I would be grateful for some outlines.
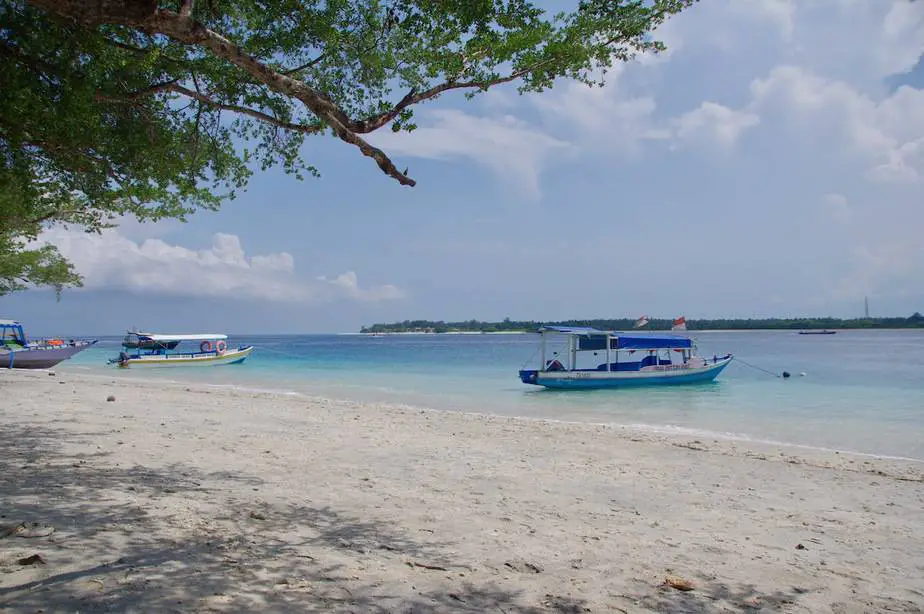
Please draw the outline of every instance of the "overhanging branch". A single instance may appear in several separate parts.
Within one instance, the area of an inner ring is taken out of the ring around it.
[[[396,118],[405,108],[436,97],[449,90],[462,89],[484,89],[516,80],[550,63],[552,60],[543,60],[505,76],[494,79],[478,81],[449,81],[420,92],[412,90],[393,107],[387,112],[361,120],[351,122],[350,126],[355,132],[363,134],[371,132],[383,126]]]
[[[97,0],[90,2],[75,0],[28,0],[33,4],[53,14],[87,25],[113,24],[137,28],[149,34],[161,34],[184,44],[201,46],[235,65],[272,90],[300,101],[319,119],[319,123],[328,125],[338,138],[357,147],[362,154],[373,159],[382,171],[403,185],[413,186],[417,182],[398,170],[386,153],[373,146],[359,135],[372,132],[393,120],[409,106],[434,98],[446,91],[460,89],[484,89],[518,79],[551,63],[552,59],[541,60],[507,75],[488,80],[448,81],[421,92],[411,91],[388,111],[362,120],[353,120],[326,94],[288,75],[296,73],[306,66],[283,72],[271,67],[252,56],[243,48],[194,19],[191,14],[191,2],[183,1],[179,12],[158,8],[156,0]],[[321,126],[293,124],[281,121],[265,113],[244,107],[219,103],[202,94],[172,83],[157,86],[176,92],[217,108],[239,112],[284,128],[310,133],[321,131]]]
[[[179,78],[171,81],[156,84],[142,90],[128,93],[123,96],[110,96],[98,93],[97,99],[109,102],[122,103],[129,103],[136,100],[159,92],[168,91],[176,93],[198,101],[213,108],[243,114],[284,129],[307,134],[315,134],[321,132],[324,127],[320,124],[303,124],[285,121],[264,112],[247,107],[220,102],[204,94],[187,88],[178,84]]]

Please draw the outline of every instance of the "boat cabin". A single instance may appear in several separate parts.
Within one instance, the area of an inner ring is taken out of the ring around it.
[[[678,335],[631,333],[598,330],[593,328],[552,326],[540,328],[540,372],[568,371],[595,371],[614,372],[639,371],[648,367],[665,367],[681,365],[702,360],[695,356],[695,347],[691,338]],[[555,344],[555,336],[559,342]]]
[[[178,345],[184,341],[198,343],[198,350],[191,349],[181,353],[185,355],[191,355],[223,352],[226,348],[227,335],[217,333],[195,334],[159,334],[130,331],[123,339],[123,348],[137,350],[136,355],[156,355],[171,356],[175,355],[171,351],[176,349]]]
[[[538,369],[521,369],[518,376],[523,383],[551,388],[570,389],[605,388],[624,386],[682,384],[712,381],[733,360],[731,353],[721,357],[715,356],[708,362],[696,354],[696,347],[692,339],[685,336],[668,334],[628,333],[581,327],[548,326],[540,329],[540,361]]]

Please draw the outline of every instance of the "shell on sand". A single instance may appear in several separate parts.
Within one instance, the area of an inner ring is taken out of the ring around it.
[[[690,591],[694,590],[694,585],[689,581],[677,576],[669,575],[665,579],[665,585],[681,591]]]

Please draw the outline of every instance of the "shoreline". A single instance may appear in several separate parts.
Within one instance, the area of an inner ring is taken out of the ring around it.
[[[765,446],[806,452],[825,453],[924,464],[924,458],[856,450],[850,448],[773,439],[743,432],[721,431],[693,427],[633,422],[610,422],[594,420],[563,419],[473,410],[469,406],[435,407],[413,401],[405,402],[311,393],[307,391],[274,386],[273,384],[290,384],[295,382],[270,382],[257,378],[246,383],[214,383],[194,379],[150,378],[137,371],[133,373],[117,371],[109,375],[97,369],[81,367],[80,370],[64,369],[59,373],[99,381],[122,381],[158,387],[169,386],[187,388],[191,386],[261,395],[277,395],[304,399],[309,402],[367,404],[391,409],[441,413],[445,412],[467,414],[484,418],[500,418],[526,421],[547,422],[551,424],[582,425],[623,430],[628,433],[654,435],[670,439],[676,438],[713,439],[741,445]],[[157,376],[167,373],[162,370]]]
[[[116,380],[160,387],[164,384],[175,387],[200,387],[209,389],[235,391],[250,394],[301,398],[308,402],[360,404],[368,404],[401,411],[411,411],[466,414],[486,419],[497,418],[531,422],[546,422],[550,424],[581,425],[616,429],[635,434],[651,435],[668,439],[712,439],[736,444],[788,449],[812,453],[844,455],[864,458],[899,461],[924,465],[924,458],[863,451],[846,448],[770,439],[752,434],[664,424],[605,422],[592,420],[564,419],[479,411],[461,407],[444,408],[427,406],[413,402],[402,402],[390,400],[366,400],[325,395],[264,385],[265,381],[255,380],[246,384],[205,382],[194,380],[145,378],[137,372],[134,376],[121,372],[111,375],[89,369],[80,371],[66,369],[60,373],[93,380]]]
[[[0,408],[4,423],[0,481],[5,498],[4,520],[52,526],[55,533],[34,538],[0,537],[0,606],[15,612],[74,610],[222,612],[261,609],[277,611],[564,612],[762,610],[859,612],[922,608],[924,596],[914,580],[924,568],[924,470],[916,463],[699,437],[635,432],[619,427],[254,392],[181,382],[141,381],[85,373],[10,372],[0,374],[0,394],[13,401]],[[694,591],[679,591],[662,585],[669,574],[693,582]],[[46,565],[17,565],[16,559],[39,553]]]

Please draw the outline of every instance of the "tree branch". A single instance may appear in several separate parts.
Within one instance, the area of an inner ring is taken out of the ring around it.
[[[493,86],[513,81],[551,62],[551,60],[543,60],[505,76],[490,80],[476,81],[448,81],[419,93],[413,89],[393,107],[388,111],[362,120],[350,122],[350,126],[354,132],[362,134],[372,132],[393,120],[406,108],[420,102],[434,98],[447,91],[457,89],[487,89]]]
[[[324,52],[317,57],[295,68],[282,70],[281,74],[288,76],[306,69],[315,66],[323,60],[326,55]]]
[[[79,23],[90,25],[112,24],[136,27],[150,34],[162,34],[185,44],[202,46],[240,68],[273,90],[299,100],[321,120],[328,125],[340,139],[355,146],[365,155],[372,158],[382,171],[404,185],[412,186],[417,183],[398,169],[386,154],[357,135],[351,127],[352,121],[328,96],[303,83],[274,70],[225,37],[209,29],[191,17],[181,15],[169,10],[157,8],[156,0],[97,0],[91,3],[85,3],[78,0],[28,0],[33,4],[53,14],[73,19]]]
[[[303,124],[284,121],[264,112],[246,107],[219,102],[197,91],[191,90],[178,84],[179,78],[171,81],[156,84],[142,90],[128,93],[121,97],[108,96],[100,93],[96,95],[97,100],[119,103],[128,103],[140,98],[164,91],[170,91],[198,101],[213,108],[230,111],[250,116],[263,122],[271,124],[284,129],[309,134],[316,134],[322,131],[324,127],[320,124]]]

